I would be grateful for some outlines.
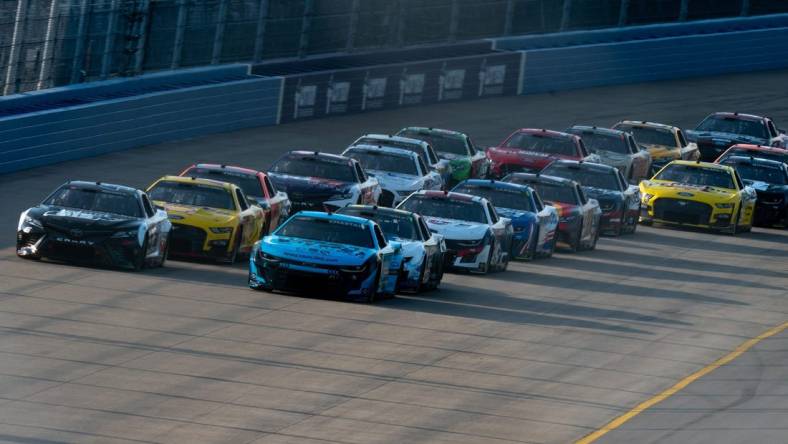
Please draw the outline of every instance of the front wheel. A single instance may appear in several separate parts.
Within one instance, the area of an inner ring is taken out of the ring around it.
[[[235,264],[238,260],[240,254],[241,240],[244,232],[240,231],[237,236],[233,244],[233,249],[229,254],[226,262],[231,265]]]
[[[146,259],[148,248],[148,241],[147,236],[138,255],[134,260],[133,267],[134,271],[140,271],[145,268],[146,264]]]

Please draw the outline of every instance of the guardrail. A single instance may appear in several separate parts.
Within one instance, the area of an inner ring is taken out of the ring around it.
[[[206,68],[138,77],[127,83],[115,81],[60,88],[44,93],[8,97],[0,103],[0,111],[30,107],[42,107],[37,111],[7,115],[0,119],[0,173],[14,171],[58,162],[92,156],[139,146],[256,126],[271,125],[278,123],[282,79],[248,75],[238,78],[237,74],[248,71],[248,65],[236,65],[229,68]],[[92,97],[98,99],[66,107],[69,100],[78,100]]]

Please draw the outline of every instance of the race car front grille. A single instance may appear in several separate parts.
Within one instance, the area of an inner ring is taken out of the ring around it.
[[[290,197],[293,211],[324,211],[324,202],[331,199],[334,194],[311,194],[293,193]]]
[[[170,241],[170,253],[177,254],[188,254],[199,253],[203,251],[203,247],[207,236],[205,230],[195,227],[176,223],[172,225],[172,229]]]
[[[783,203],[784,195],[781,193],[757,192],[758,203],[765,205],[779,205]]]
[[[654,217],[664,221],[677,223],[701,225],[706,225],[710,223],[710,218],[712,211],[712,207],[704,203],[684,199],[662,198],[658,198],[653,204]]]

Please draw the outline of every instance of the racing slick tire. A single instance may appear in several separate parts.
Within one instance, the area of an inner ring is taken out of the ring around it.
[[[509,257],[510,257],[508,253],[502,252],[502,255],[504,255],[504,258],[501,263],[496,266],[495,271],[498,272],[504,272],[508,269],[509,261]]]
[[[165,242],[164,251],[160,253],[160,258],[157,264],[156,263],[156,267],[161,268],[163,268],[168,258],[170,241],[170,236],[169,233]]]
[[[537,258],[536,247],[538,242],[539,236],[539,230],[537,227],[533,240],[534,240],[529,247],[526,255],[524,260],[528,261],[532,261]],[[516,258],[514,251],[510,250],[509,257]],[[514,249],[514,244],[512,246]]]
[[[728,228],[727,233],[733,236],[741,232],[740,226],[741,218],[741,208],[739,208],[737,212],[736,216],[733,220],[731,226]]]
[[[578,231],[575,236],[571,237],[567,243],[568,245],[568,253],[575,253],[581,249],[581,245],[582,233],[583,222],[581,221],[578,228]]]
[[[427,290],[434,290],[438,289],[443,277],[444,271],[444,261],[441,255],[440,260],[435,260],[435,263],[431,269],[431,274],[430,279],[428,283]]]
[[[139,253],[134,259],[133,265],[133,269],[136,273],[142,270],[146,267],[146,258],[148,247],[148,241],[147,236]]]
[[[375,285],[374,289],[368,294],[364,300],[364,302],[368,304],[372,304],[377,301],[379,296],[378,291],[379,286],[380,288],[381,270],[381,265],[379,264],[376,272],[374,281]]]
[[[231,265],[235,264],[238,260],[240,253],[241,239],[243,235],[243,231],[240,231],[233,244],[233,248],[225,261],[227,264]]]
[[[600,236],[600,231],[598,228],[597,231],[590,244],[589,244],[582,249],[586,251],[591,251],[595,250]]]

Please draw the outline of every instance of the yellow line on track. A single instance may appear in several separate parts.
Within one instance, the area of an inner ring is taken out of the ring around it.
[[[578,440],[575,444],[589,444],[593,443],[608,433],[620,427],[641,413],[675,394],[700,378],[712,372],[718,368],[729,363],[744,353],[763,340],[780,333],[788,329],[788,322],[770,329],[758,336],[746,341],[740,345],[734,350],[728,354],[699,370],[682,379],[676,384],[651,398],[639,404],[624,414],[616,418],[601,428]]]

